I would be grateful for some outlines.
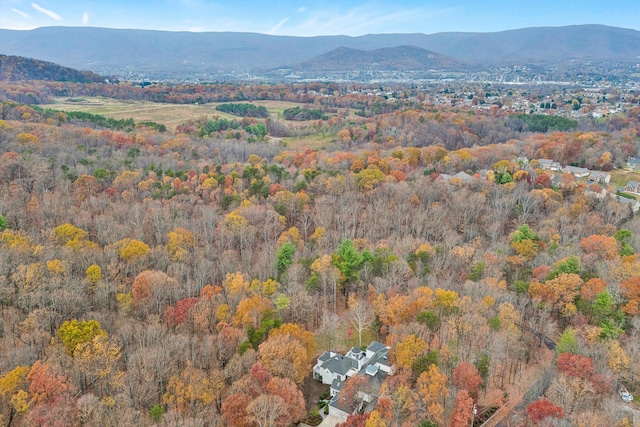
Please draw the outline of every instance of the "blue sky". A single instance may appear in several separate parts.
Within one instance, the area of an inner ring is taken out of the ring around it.
[[[372,33],[419,32],[427,34],[448,31],[472,31],[487,32],[535,26],[557,26],[579,24],[600,24],[640,30],[640,0],[532,0],[403,0],[387,1],[365,0],[317,0],[313,1],[243,0],[45,0],[0,0],[0,29],[29,29],[46,26],[81,26],[147,29],[177,31],[244,31],[280,35],[312,36],[341,34],[354,36]]]

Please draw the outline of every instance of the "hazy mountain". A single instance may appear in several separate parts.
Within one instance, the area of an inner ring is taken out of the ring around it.
[[[395,71],[403,71],[433,69],[442,70],[464,69],[464,65],[457,61],[444,55],[413,46],[397,46],[399,47],[384,48],[367,51],[341,47],[293,66],[292,69],[296,71],[316,72],[325,71],[354,71],[358,70]]]
[[[81,71],[71,68],[62,66],[49,62],[17,56],[9,56],[0,54],[0,81],[40,80],[44,80],[85,83],[92,82],[100,82],[104,81],[104,77],[89,71]]]
[[[276,36],[252,33],[208,32],[201,33],[110,29],[82,27],[49,27],[26,31],[0,30],[0,53],[38,58],[76,68],[107,74],[134,71],[153,75],[164,74],[183,76],[222,70],[229,72],[241,73],[251,70],[268,69],[299,64],[341,47],[363,51],[402,46],[413,46],[441,54],[462,62],[487,66],[530,63],[535,64],[575,63],[585,61],[636,61],[640,56],[640,31],[595,25],[582,25],[565,27],[531,28],[491,33],[381,34],[356,37],[338,36],[304,37]]]

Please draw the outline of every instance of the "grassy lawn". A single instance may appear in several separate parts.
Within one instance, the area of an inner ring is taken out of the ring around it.
[[[319,133],[303,137],[288,137],[282,138],[282,143],[291,148],[296,149],[304,147],[312,149],[318,149],[323,148],[335,141],[335,137],[329,134],[323,134]]]
[[[609,172],[611,174],[611,178],[610,185],[614,187],[623,187],[630,181],[640,181],[640,173],[621,169],[618,169],[613,171]]]
[[[50,108],[63,111],[78,111],[101,115],[117,119],[124,119],[133,118],[136,122],[145,121],[152,121],[163,124],[171,131],[178,125],[190,120],[195,120],[205,116],[209,117],[215,115],[229,119],[234,118],[240,119],[239,117],[216,110],[216,106],[222,103],[214,103],[198,105],[194,104],[179,104],[157,103],[145,101],[120,100],[102,97],[88,97],[76,98],[60,97],[55,99],[55,103],[42,105],[43,108]],[[277,101],[256,101],[252,104],[265,106],[273,117],[281,117],[284,109],[301,105],[293,102]]]

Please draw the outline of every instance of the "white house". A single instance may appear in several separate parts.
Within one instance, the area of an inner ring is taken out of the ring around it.
[[[360,370],[359,361],[356,359],[332,352],[324,352],[318,359],[317,363],[313,368],[313,375],[315,379],[321,381],[322,383],[331,385],[331,396],[335,396],[342,387],[346,379],[356,374]]]
[[[588,169],[584,168],[577,167],[571,166],[567,166],[563,169],[563,173],[567,174],[571,174],[575,176],[577,178],[585,177],[589,176],[590,171]]]
[[[561,167],[559,163],[555,161],[548,159],[539,159],[538,162],[540,168],[553,171],[559,171]]]
[[[365,405],[375,407],[377,400],[377,391],[387,376],[392,373],[392,366],[389,356],[389,348],[374,340],[364,351],[354,347],[344,355],[330,351],[322,353],[313,369],[313,377],[325,384],[330,384],[330,392],[332,399],[329,405],[329,412],[344,421],[352,411],[339,396],[346,380],[355,375],[363,375],[363,390],[357,392],[363,406],[354,410],[363,410]]]
[[[637,212],[640,208],[640,203],[639,201],[635,199],[631,199],[619,196],[618,195],[617,200],[617,201],[622,204],[627,205],[631,208],[632,212]]]
[[[610,183],[611,175],[605,172],[599,171],[592,171],[589,176],[588,179],[589,182],[596,182],[604,185],[608,185]]]
[[[640,158],[634,157],[630,157],[626,163],[626,168],[629,169],[636,170],[640,170]]]
[[[640,182],[634,181],[628,181],[627,185],[624,187],[624,191],[629,192],[636,193],[640,193]]]
[[[607,190],[601,185],[597,183],[590,183],[586,188],[585,195],[598,199],[602,200],[603,199],[608,195]]]

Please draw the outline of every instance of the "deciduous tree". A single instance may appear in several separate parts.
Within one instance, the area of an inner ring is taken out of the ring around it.
[[[541,398],[527,406],[526,411],[530,419],[536,423],[538,423],[548,418],[555,418],[559,419],[563,418],[564,414],[562,408],[554,404],[545,398]]]

